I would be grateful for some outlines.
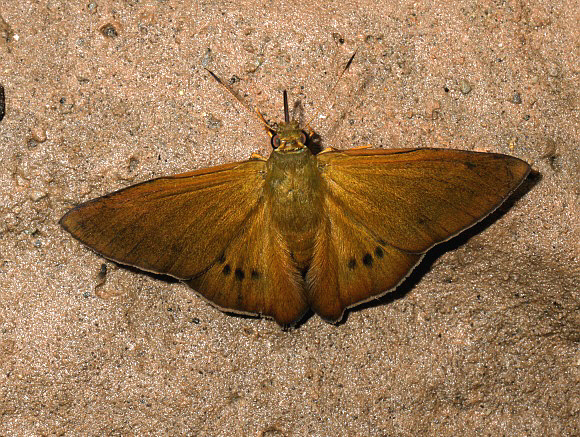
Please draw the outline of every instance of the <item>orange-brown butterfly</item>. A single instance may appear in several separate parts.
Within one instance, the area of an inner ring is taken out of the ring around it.
[[[316,154],[311,151],[312,137],[289,117],[287,98],[284,91],[285,122],[274,127],[266,123],[273,149],[269,159],[254,156],[249,160],[147,181],[84,203],[69,211],[59,222],[77,239],[106,258],[147,271],[168,275],[183,281],[220,309],[231,312],[272,317],[281,325],[294,325],[310,308],[328,322],[338,322],[347,308],[380,296],[396,287],[419,262],[426,251],[478,222],[499,206],[527,176],[531,167],[524,161],[507,155],[442,149],[344,150],[326,149]]]

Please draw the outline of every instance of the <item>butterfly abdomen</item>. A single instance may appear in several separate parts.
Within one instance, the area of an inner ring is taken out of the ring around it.
[[[297,151],[287,152],[273,152],[268,160],[265,196],[271,216],[271,223],[276,226],[298,268],[305,269],[310,262],[314,248],[315,236],[322,219],[322,182],[315,158],[308,149],[304,148]]]

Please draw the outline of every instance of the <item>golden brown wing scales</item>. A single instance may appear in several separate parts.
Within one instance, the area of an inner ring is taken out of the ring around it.
[[[287,250],[285,243],[270,220],[264,203],[256,211],[251,221],[246,222],[243,227],[226,248],[224,252],[209,269],[186,283],[214,304],[223,310],[247,314],[258,314],[274,318],[281,325],[289,325],[298,321],[308,309],[302,278]]]
[[[326,222],[317,235],[316,248],[307,278],[309,303],[321,317],[331,321],[339,321],[346,308],[379,296],[397,286],[420,260],[423,254],[432,246],[448,239],[479,221],[499,206],[529,173],[529,165],[519,159],[502,155],[439,149],[375,150],[356,149],[322,153],[318,157],[323,178],[326,182],[325,211]]]
[[[321,217],[313,232],[313,245],[304,243],[300,271],[289,250],[289,237],[279,230],[296,228],[276,221],[293,221],[290,216],[272,214],[274,197],[264,189],[268,166],[264,160],[251,160],[144,182],[82,204],[68,212],[60,223],[76,238],[102,255],[115,261],[181,279],[218,307],[228,311],[269,316],[282,325],[294,324],[309,307],[328,321],[338,321],[346,308],[379,296],[398,285],[433,245],[450,238],[483,218],[500,205],[528,174],[530,165],[518,159],[503,155],[436,149],[374,150],[325,151],[314,157],[321,174],[310,189],[321,195],[311,197],[323,199],[320,205],[305,205],[317,210],[313,217]],[[302,188],[296,181],[297,173],[288,178],[290,190]],[[313,248],[310,262],[307,251]]]
[[[215,305],[224,310],[247,314],[259,314],[275,318],[282,325],[290,324],[300,318],[307,309],[302,278],[290,258],[283,241],[270,224],[263,197],[265,163],[259,159],[144,182],[82,204],[68,212],[61,220],[61,225],[76,238],[100,254],[115,261],[149,271],[173,276],[184,281]]]
[[[330,212],[325,223],[321,228],[317,236],[313,260],[307,275],[308,297],[311,308],[325,320],[335,322],[340,320],[345,309],[381,295],[398,285],[407,274],[421,259],[421,254],[408,253],[391,246],[375,235],[363,225],[353,220],[346,211],[338,206],[329,195],[326,201],[326,209]]]
[[[392,245],[406,251],[422,253],[434,244],[445,240],[477,222],[499,206],[512,191],[517,187],[529,172],[529,165],[523,161],[506,155],[439,149],[368,150],[355,149],[342,152],[331,152],[319,155],[323,178],[327,183],[329,194],[348,210],[350,216]]]
[[[100,254],[115,261],[137,267],[147,271],[171,275],[179,279],[188,279],[206,269],[210,262],[217,258],[242,225],[251,218],[252,212],[261,200],[261,189],[265,164],[263,161],[247,161],[216,167],[210,171],[206,169],[152,180],[126,188],[84,203],[69,211],[60,221],[61,225],[76,238]]]

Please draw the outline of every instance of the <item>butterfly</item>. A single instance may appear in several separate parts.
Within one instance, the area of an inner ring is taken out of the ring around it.
[[[171,276],[184,282],[215,306],[224,311],[272,318],[282,326],[293,326],[310,309],[328,322],[340,322],[346,309],[383,295],[397,286],[421,260],[426,251],[480,221],[498,207],[519,186],[529,173],[531,167],[520,159],[502,154],[443,149],[415,148],[389,150],[360,148],[345,150],[327,149],[313,153],[313,135],[289,117],[287,95],[284,91],[285,121],[275,125],[265,123],[273,149],[268,159],[255,155],[248,160],[146,181],[80,204],[66,213],[59,223],[75,238],[105,258],[146,271]]]

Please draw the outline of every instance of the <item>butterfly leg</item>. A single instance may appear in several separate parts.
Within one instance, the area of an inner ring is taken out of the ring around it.
[[[267,159],[263,156],[258,153],[253,152],[250,157],[250,160],[257,160],[266,161]]]
[[[326,147],[318,154],[321,154],[331,152],[336,152],[340,150],[332,147]]]

